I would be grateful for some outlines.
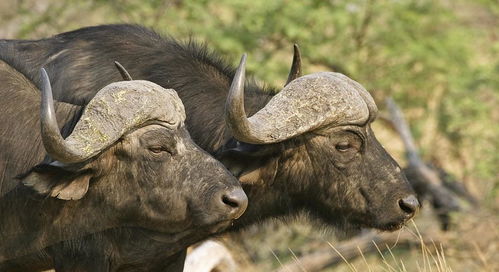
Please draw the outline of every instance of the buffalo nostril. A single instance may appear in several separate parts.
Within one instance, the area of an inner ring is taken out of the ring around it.
[[[234,207],[232,208],[237,208],[239,205],[238,201],[228,196],[224,195],[222,198],[222,202],[229,206]]]
[[[400,200],[399,201],[399,205],[402,210],[406,213],[412,216],[417,210],[420,206],[419,202],[415,196],[414,195],[410,195]]]
[[[230,213],[231,217],[237,218],[241,216],[244,212],[245,211],[248,204],[248,200],[246,195],[243,190],[238,188],[231,191],[227,192],[222,195],[222,201],[226,206],[230,207]]]

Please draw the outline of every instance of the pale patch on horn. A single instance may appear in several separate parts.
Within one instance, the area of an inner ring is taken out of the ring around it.
[[[77,123],[72,133],[64,140],[60,134],[55,115],[51,86],[46,71],[42,68],[42,82],[41,127],[44,146],[51,157],[63,163],[77,163],[90,159],[115,142],[122,136],[135,128],[151,123],[156,123],[175,130],[182,125],[185,120],[185,112],[182,102],[174,90],[170,89],[165,89],[153,82],[140,80],[116,82],[108,85],[99,91],[86,107],[80,119]]]

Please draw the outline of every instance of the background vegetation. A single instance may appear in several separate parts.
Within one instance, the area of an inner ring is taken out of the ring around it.
[[[499,224],[499,177],[497,169],[499,164],[499,6],[497,0],[306,0],[302,1],[280,0],[169,0],[91,0],[87,1],[67,0],[5,0],[0,2],[0,38],[33,39],[47,37],[57,33],[95,24],[130,22],[149,26],[180,39],[194,38],[205,42],[235,64],[243,52],[249,53],[248,70],[258,79],[275,86],[282,86],[286,79],[292,55],[292,43],[298,43],[301,47],[305,73],[325,70],[342,72],[362,83],[374,96],[382,111],[385,97],[392,96],[405,113],[424,159],[444,168],[464,183],[481,201],[481,209],[455,214],[455,228],[443,236],[447,262],[454,271],[498,271],[499,267],[499,236],[497,228]],[[248,230],[252,238],[241,241],[244,260],[250,260],[247,268],[264,271],[279,266],[276,256],[284,261],[313,249],[315,244],[335,240],[330,234],[310,227],[305,219],[298,223],[272,224]],[[374,127],[381,141],[400,163],[404,164],[403,147],[398,137],[380,122]],[[397,258],[407,260],[407,271],[417,271],[418,249],[394,251]],[[423,210],[417,221],[418,225],[429,231],[439,229],[429,211]],[[372,262],[379,260],[381,256],[373,256]]]

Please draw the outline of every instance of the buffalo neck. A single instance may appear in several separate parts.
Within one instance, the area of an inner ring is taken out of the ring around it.
[[[95,214],[95,207],[103,200],[93,196],[90,190],[84,198],[76,201],[68,201],[40,195],[24,185],[19,185],[0,199],[0,240],[0,262],[12,258],[21,256],[31,252],[37,251],[57,242],[73,238],[77,235],[80,236],[117,226],[116,213],[112,211],[100,210]]]
[[[229,230],[237,230],[255,224],[259,223],[271,218],[283,218],[291,215],[295,213],[295,210],[292,205],[290,198],[286,193],[278,192],[276,187],[259,185],[243,185],[243,188],[248,197],[249,204],[247,209],[241,217],[235,221],[233,225]]]
[[[263,175],[264,178],[259,182],[247,184],[243,184],[243,188],[248,197],[249,204],[247,209],[243,216],[236,221],[232,229],[238,229],[273,218],[281,219],[295,216],[302,211],[311,209],[310,204],[315,202],[311,196],[315,196],[319,193],[310,190],[314,190],[313,186],[309,186],[315,178],[307,148],[303,143],[304,136],[296,139],[287,141],[279,144],[282,151],[279,153],[279,157],[275,158],[277,164],[266,163],[264,167],[271,167],[261,171],[275,171],[275,175]],[[276,168],[272,168],[274,164]]]
[[[14,178],[21,173],[25,173],[43,160],[46,154],[40,135],[40,118],[38,114],[40,111],[40,93],[31,81],[15,70],[4,62],[0,60],[0,82],[2,82],[2,92],[0,96],[0,108],[2,113],[0,116],[0,197],[16,187],[19,181]],[[82,107],[66,103],[55,101],[55,109],[58,122],[63,136],[69,135],[80,116],[83,109]]]

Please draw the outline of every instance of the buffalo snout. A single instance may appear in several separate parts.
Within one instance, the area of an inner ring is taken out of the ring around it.
[[[399,206],[403,214],[409,219],[413,217],[419,208],[420,204],[416,196],[412,194],[403,198],[398,201]]]
[[[248,199],[246,195],[242,189],[237,187],[231,189],[222,191],[213,199],[215,202],[215,206],[217,206],[220,211],[227,213],[229,219],[237,219],[243,214],[247,207],[248,203]]]

